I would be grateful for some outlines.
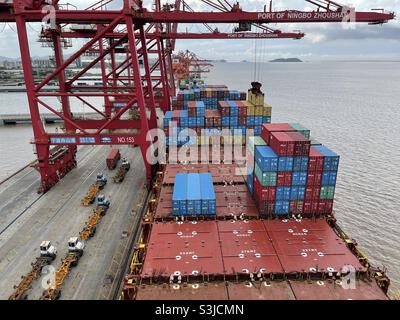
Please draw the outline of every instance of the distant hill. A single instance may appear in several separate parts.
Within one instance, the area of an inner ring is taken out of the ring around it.
[[[297,58],[278,58],[280,59],[276,59],[269,61],[272,62],[303,62],[303,61]]]

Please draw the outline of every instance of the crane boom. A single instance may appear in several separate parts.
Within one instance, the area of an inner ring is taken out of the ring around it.
[[[177,39],[260,39],[301,38],[305,34],[280,32],[269,27],[271,23],[313,23],[324,22],[331,23],[350,22],[380,24],[395,18],[394,14],[382,11],[359,12],[330,0],[306,0],[314,7],[313,11],[288,10],[284,11],[272,11],[272,6],[267,10],[250,12],[244,11],[238,3],[231,5],[228,0],[201,0],[210,7],[197,12],[183,5],[184,0],[174,0],[174,5],[162,4],[160,0],[154,0],[153,10],[144,9],[141,0],[123,0],[123,8],[116,10],[110,4],[114,0],[101,0],[85,10],[59,5],[59,0],[0,0],[0,22],[15,22],[33,131],[35,148],[38,161],[35,166],[41,175],[40,191],[47,191],[76,166],[76,155],[77,145],[135,145],[139,147],[143,158],[148,186],[153,182],[154,169],[146,156],[150,143],[146,138],[147,133],[157,126],[156,107],[166,111],[171,107],[171,97],[177,95],[172,55]],[[47,21],[50,2],[52,16],[49,24],[45,24],[41,44],[54,48],[55,69],[44,79],[38,79],[32,68],[28,23]],[[63,132],[53,133],[47,132],[41,120],[41,107],[59,116],[64,122]],[[77,99],[100,115],[100,119],[80,119],[71,112],[69,99]],[[100,64],[102,84],[84,87],[75,82],[88,72],[92,71]],[[177,25],[185,23],[206,24],[209,33],[181,33]],[[84,43],[76,41],[77,51],[69,56],[64,56],[63,47],[71,43],[68,38],[85,38]],[[234,33],[220,33],[217,28],[213,29],[207,24],[216,25],[227,23],[239,24]],[[78,64],[87,53],[95,58],[90,62],[79,66],[80,71],[73,75],[68,72],[74,64]],[[184,65],[180,64],[179,69],[184,76],[195,68],[195,72],[203,72],[205,66]],[[52,102],[47,101],[49,97],[58,97],[61,103],[61,110]],[[53,80],[59,85],[51,93],[45,87]],[[56,158],[52,151],[51,146],[62,146]],[[89,97],[102,98],[102,103],[91,103]],[[124,117],[134,112],[140,115],[135,119]],[[118,54],[124,55],[121,63],[114,57]],[[259,33],[249,32],[252,27],[260,29]],[[95,26],[94,28],[81,28],[86,25]],[[157,59],[151,59],[149,55],[157,55]],[[73,25],[82,26],[74,29]]]

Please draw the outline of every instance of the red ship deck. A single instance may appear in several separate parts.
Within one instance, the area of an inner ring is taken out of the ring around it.
[[[357,281],[356,285],[356,289],[345,289],[339,284],[331,280],[327,281],[300,281],[288,280],[290,281],[252,282],[254,283],[244,282],[239,283],[229,282],[220,282],[188,284],[182,285],[175,284],[153,285],[139,285],[136,300],[205,300],[209,301],[216,300],[367,300],[388,300],[388,297],[379,288],[374,281]]]
[[[355,289],[345,289],[339,284],[331,280],[327,281],[310,281],[312,282],[304,281],[290,281],[291,288],[297,300],[388,300],[388,298],[378,286],[374,280],[370,281],[364,281],[360,280],[356,281]]]
[[[259,216],[258,211],[250,193],[245,185],[223,186],[215,185],[216,203],[217,204],[216,213],[217,218],[237,217],[256,218]],[[154,217],[156,220],[173,219],[172,212],[172,202],[173,186],[162,186],[158,203]]]
[[[244,177],[240,173],[245,171],[239,165],[235,164],[190,164],[186,165],[178,164],[171,164],[166,166],[163,182],[164,185],[173,185],[174,183],[176,174],[181,173],[204,173],[208,172],[212,174],[214,184],[233,183],[244,184],[245,182]]]
[[[229,300],[229,299],[225,283],[217,282],[219,283],[211,283],[203,284],[205,283],[182,285],[167,285],[169,284],[161,285],[144,285],[138,288],[138,292],[135,300],[178,300],[182,301],[187,300],[202,300],[206,301],[217,300]]]
[[[182,276],[194,276],[214,274],[222,274],[224,272],[220,250],[218,246],[218,232],[216,224],[212,222],[192,222],[184,223],[154,223],[142,272],[142,277],[164,277],[169,278],[173,276],[177,277]]]
[[[356,271],[365,272],[366,270],[349,250],[344,243],[335,233],[325,220],[308,221],[304,220],[293,220],[287,221],[264,221],[265,228],[275,248],[283,268],[286,273],[300,272],[323,273],[333,274],[340,273],[343,267],[348,265],[354,267]]]
[[[262,280],[274,276],[280,278],[288,277],[296,279],[300,276],[321,279],[343,275],[342,268],[350,264],[359,274],[367,271],[331,228],[325,220],[273,221],[252,220],[238,221],[224,221],[155,222],[148,243],[144,264],[141,274],[142,279],[154,278],[165,281],[175,277],[189,277],[193,280],[200,277],[209,276],[220,279],[241,277],[241,279]]]
[[[282,273],[283,270],[271,241],[268,238],[262,221],[258,220],[254,221],[218,221],[219,235],[224,265],[226,274],[247,273],[263,274],[276,273]]]

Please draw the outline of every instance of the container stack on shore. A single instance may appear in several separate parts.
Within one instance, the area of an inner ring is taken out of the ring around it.
[[[248,168],[247,185],[254,198],[261,215],[266,216],[286,216],[290,215],[305,216],[320,216],[332,214],[336,180],[339,162],[339,156],[323,145],[311,145],[310,136],[310,131],[299,124],[285,124],[264,124],[262,130],[261,137],[251,138],[247,148],[254,161],[254,171],[252,164]]]

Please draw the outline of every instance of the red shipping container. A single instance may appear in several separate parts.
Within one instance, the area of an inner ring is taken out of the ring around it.
[[[309,156],[311,143],[309,139],[306,139],[303,135],[298,132],[286,132],[286,134],[292,138],[295,142],[294,153],[295,156]]]
[[[284,132],[272,132],[270,136],[270,146],[275,152],[278,156],[294,156],[295,141],[288,135]]]
[[[106,159],[106,163],[109,170],[111,170],[115,169],[118,162],[121,156],[120,157],[120,153],[119,149],[111,149],[111,150],[109,154]]]
[[[221,117],[219,116],[217,117],[215,117],[214,120],[214,127],[219,128],[221,127]]]
[[[320,187],[322,182],[322,171],[316,171],[315,174],[314,186],[316,186]]]
[[[291,186],[292,184],[292,172],[278,172],[277,177],[277,186],[281,186],[279,187],[286,186]]]
[[[222,116],[229,116],[230,114],[230,108],[226,101],[220,101],[219,104],[219,109],[221,113]]]
[[[322,174],[323,173],[319,171],[315,171],[313,172],[309,172],[307,176],[307,186],[321,186]]]
[[[319,203],[319,201],[313,201],[311,204],[311,213],[313,214],[318,213]]]
[[[239,117],[242,116],[247,117],[247,105],[245,105],[242,101],[238,101],[236,102],[238,106],[238,113]]]
[[[308,170],[310,172],[321,171],[323,170],[324,156],[313,147],[310,147],[309,159]]]
[[[275,201],[264,201],[256,199],[256,204],[259,211],[260,215],[273,215],[275,212]]]
[[[311,210],[312,202],[310,201],[305,201],[303,207],[303,213],[306,214],[311,214]]]
[[[317,213],[320,214],[325,214],[326,212],[326,202],[324,200],[320,200],[318,203],[318,209]]]
[[[213,127],[214,123],[214,120],[212,110],[205,110],[205,126],[208,127]]]
[[[326,204],[325,208],[326,210],[326,212],[324,213],[328,214],[332,214],[333,212],[333,200],[325,200]]]
[[[289,212],[292,214],[302,214],[304,209],[304,202],[302,201],[290,201]]]
[[[276,187],[263,187],[258,180],[258,179],[255,175],[254,180],[254,194],[259,200],[266,201],[275,201],[276,193]]]
[[[315,214],[319,214],[319,206],[320,202],[318,201],[305,201],[304,203],[303,210],[303,214],[308,215]],[[326,208],[325,204],[321,206],[322,207],[320,208],[325,210]]]
[[[280,123],[282,124],[263,124],[262,127],[261,136],[268,145],[270,144],[270,137],[271,133],[276,132],[286,132],[295,131],[289,124],[285,123]]]
[[[247,116],[239,116],[238,119],[238,125],[240,126],[242,125],[246,126],[247,124]]]
[[[207,118],[206,116],[205,121],[205,126],[208,128],[212,128],[214,125],[214,119],[212,118]]]
[[[314,187],[306,187],[305,194],[305,199],[306,201],[319,200],[320,196],[320,194],[321,188],[317,186],[312,186]]]
[[[315,185],[315,173],[311,172],[307,174],[307,181],[306,185],[307,187],[311,187]]]
[[[291,186],[292,184],[292,172],[286,172],[285,175],[285,186]]]
[[[189,101],[188,104],[188,113],[189,117],[196,117],[197,111],[196,102],[194,101]]]

